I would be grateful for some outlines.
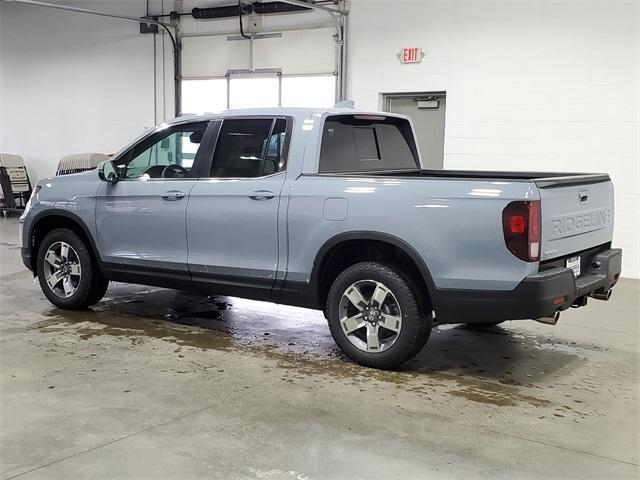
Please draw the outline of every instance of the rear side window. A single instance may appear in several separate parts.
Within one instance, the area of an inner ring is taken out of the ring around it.
[[[319,170],[322,173],[397,170],[420,168],[415,143],[409,122],[404,119],[372,115],[337,115],[328,117],[324,126],[320,155]]]
[[[287,123],[285,119],[236,119],[224,120],[219,135],[215,151],[210,174],[211,177],[224,177],[252,178],[270,175],[284,170],[284,164]]]

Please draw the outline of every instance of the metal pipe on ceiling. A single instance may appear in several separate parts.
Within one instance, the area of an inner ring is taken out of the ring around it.
[[[331,7],[327,7],[319,4],[302,0],[278,0],[280,1],[294,5],[316,9],[325,11],[332,14],[345,15],[348,13],[336,8]]]
[[[66,5],[57,4],[35,0],[4,0],[4,1],[22,4],[49,8],[110,18],[139,23],[144,23],[156,25],[163,29],[168,35],[171,41],[173,49],[174,65],[175,103],[175,117],[179,116],[181,112],[181,90],[180,81],[181,73],[180,50],[181,46],[174,36],[170,29],[170,25],[164,23],[156,20],[131,16],[103,12]]]
[[[206,32],[182,33],[181,38],[187,38],[210,37],[220,36],[238,35],[238,28],[234,29],[231,29],[214,32]],[[302,29],[299,25],[294,26],[268,27],[264,27],[260,30],[261,34],[251,34],[258,38],[265,34],[274,34],[290,31],[298,31]],[[305,30],[324,29],[333,28],[333,23],[326,22],[326,23],[306,24],[303,29]]]
[[[3,0],[8,2],[32,5],[75,12],[100,16],[130,21],[138,23],[144,23],[157,25],[165,30],[168,34],[175,47],[175,39],[167,24],[151,19],[102,12],[76,7],[65,5],[50,3],[37,0]]]
[[[238,5],[232,5],[200,8],[196,7],[191,10],[191,16],[195,19],[199,20],[216,19],[221,19],[233,17],[238,17],[240,14],[245,15],[255,14],[264,15],[287,13],[297,13],[311,11],[311,7],[298,6],[279,1],[250,1],[244,4],[242,0],[238,0]],[[186,14],[177,14],[181,16]]]
[[[330,7],[326,7],[312,3],[307,2],[302,0],[281,0],[279,1],[293,5],[306,7],[323,11],[329,14],[333,21],[336,27],[337,35],[341,37],[340,18],[348,13]]]

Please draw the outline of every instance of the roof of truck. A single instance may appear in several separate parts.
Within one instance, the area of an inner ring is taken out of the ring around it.
[[[170,120],[165,123],[175,123],[200,119],[207,120],[237,116],[288,116],[298,118],[306,119],[314,115],[324,115],[328,114],[332,115],[347,114],[390,116],[404,118],[408,118],[407,116],[393,113],[344,107],[306,108],[280,107],[271,107],[268,108],[229,109],[218,113],[206,113],[184,115]]]
[[[206,121],[229,117],[266,116],[287,116],[303,122],[314,115],[318,116],[347,114],[356,115],[371,115],[403,118],[409,120],[409,116],[392,113],[338,106],[333,107],[307,108],[275,107],[267,108],[232,109],[217,113],[208,113],[184,115],[164,122],[154,127],[147,129],[137,137],[118,151],[113,157],[117,157],[141,139],[155,131],[165,128],[170,125],[196,121]]]

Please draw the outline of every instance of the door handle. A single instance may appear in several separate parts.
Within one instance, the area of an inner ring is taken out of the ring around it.
[[[179,200],[185,197],[185,193],[178,191],[167,191],[167,192],[162,193],[161,198],[168,201],[174,201]]]
[[[275,197],[275,193],[272,192],[267,190],[258,190],[249,195],[249,199],[250,198],[257,201],[262,201],[271,199]]]

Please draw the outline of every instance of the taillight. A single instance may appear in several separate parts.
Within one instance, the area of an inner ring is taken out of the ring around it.
[[[504,236],[507,248],[514,255],[522,260],[530,262],[538,261],[540,257],[541,228],[540,205],[540,201],[515,201],[508,204],[504,209],[502,215],[502,219]]]

